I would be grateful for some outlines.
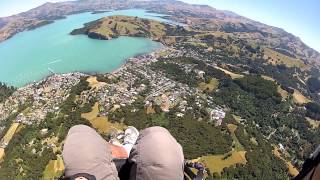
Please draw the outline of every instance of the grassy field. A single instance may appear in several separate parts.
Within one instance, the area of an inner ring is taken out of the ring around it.
[[[43,173],[43,180],[54,180],[61,176],[64,170],[64,164],[62,158],[58,156],[57,159],[58,160],[50,160],[46,167],[44,172]]]
[[[301,93],[297,90],[295,88],[293,95],[293,99],[295,103],[300,104],[304,104],[310,102],[311,100],[306,97]],[[282,99],[283,100],[287,99],[289,97],[289,93],[286,90],[282,89],[280,85],[277,88],[278,93],[281,95]],[[263,78],[267,80],[274,81],[274,82],[276,81],[272,78],[268,76],[260,76]]]
[[[289,97],[287,96],[289,96],[287,91],[281,88],[281,86],[279,86],[277,87],[277,91],[281,96],[283,101]]]
[[[276,80],[273,78],[268,76],[262,75],[261,76],[263,79],[275,82]]]
[[[311,125],[312,129],[316,129],[320,127],[320,121],[319,121],[306,117],[306,119],[310,125]]]
[[[259,145],[256,139],[257,138],[251,137],[250,140],[251,143],[257,146]]]
[[[298,175],[299,171],[298,172],[297,168],[294,167],[290,161],[286,161],[281,155],[281,153],[277,147],[275,147],[273,151],[273,154],[277,157],[284,161],[286,164],[288,168],[289,172],[292,176],[294,176]]]
[[[295,88],[293,95],[293,99],[295,103],[300,104],[304,104],[312,101],[306,97],[297,90]]]
[[[199,89],[203,91],[208,90],[210,92],[211,92],[217,89],[219,85],[219,83],[218,79],[214,78],[212,78],[208,84],[204,82],[201,82],[198,86]]]
[[[166,50],[160,50],[162,51],[157,51],[156,54],[161,57],[166,56],[172,53],[170,52],[172,51]]]
[[[304,69],[308,68],[306,67],[308,66],[304,64],[304,62],[298,59],[290,57],[275,51],[268,48],[264,48],[264,53],[268,58],[268,62],[272,64],[273,65],[284,64],[288,67],[298,67]]]
[[[99,86],[103,83],[98,81],[97,82],[97,77],[93,76],[89,76],[91,77],[88,77],[87,82],[89,82],[89,86],[93,89],[95,89],[99,87],[101,87]]]
[[[241,123],[242,118],[239,116],[232,114],[234,115],[232,115],[235,120],[237,123]]]
[[[247,161],[245,157],[246,151],[232,151],[232,152],[222,155],[213,155],[203,156],[196,160],[199,162],[201,162],[205,164],[207,168],[209,168],[212,174],[213,173],[217,173],[220,175],[223,170],[223,168],[232,166],[236,164],[246,164]]]
[[[148,106],[146,109],[146,113],[149,114],[154,114],[155,112],[154,108],[152,106]]]
[[[3,142],[9,143],[15,133],[18,128],[20,124],[21,123],[13,123],[3,138]]]
[[[234,79],[245,77],[243,75],[234,73],[232,72],[217,66],[214,67],[219,70],[220,70],[229,75],[230,75],[231,78]]]
[[[233,140],[233,145],[234,147],[232,151],[225,154],[211,155],[204,156],[197,158],[199,159],[192,160],[195,161],[200,162],[205,164],[207,168],[209,168],[211,172],[212,173],[216,173],[220,174],[223,170],[223,168],[232,166],[236,164],[246,164],[247,161],[245,157],[246,152],[234,133],[237,128],[237,126],[233,124],[228,124],[228,129],[230,133]]]
[[[0,148],[0,164],[2,162],[5,155],[5,149],[4,148]]]
[[[99,113],[99,108],[98,110],[99,104],[97,101],[93,107],[92,106],[92,111],[90,112],[81,114],[81,118],[82,117],[89,120],[89,121],[97,117]]]
[[[282,89],[280,85],[278,85],[277,90],[278,92],[281,96],[283,101],[287,99],[289,95],[287,91],[283,89]],[[262,75],[261,77],[266,80],[272,81],[275,82],[277,81],[273,78],[268,76]]]
[[[13,123],[8,130],[4,136],[2,140],[2,142],[9,144],[9,143],[16,132],[20,130],[22,127],[21,128],[20,123]],[[5,150],[4,148],[0,148],[0,163],[1,163],[5,155]]]
[[[125,126],[124,124],[117,123],[113,123],[109,122],[107,117],[101,116],[103,117],[98,117],[99,111],[99,106],[98,102],[92,107],[92,111],[88,113],[84,113],[80,116],[86,119],[91,123],[93,128],[97,129],[100,133],[107,133],[112,129],[122,130],[126,127]]]
[[[235,130],[237,129],[237,125],[232,124],[228,124],[227,126],[232,138],[233,142],[234,150],[237,151],[243,151],[244,149],[240,142],[239,141],[235,134]]]
[[[22,129],[26,127],[26,125],[24,124],[20,124],[16,130],[15,134],[16,133],[17,133],[22,130]]]
[[[96,24],[90,27],[90,32],[93,32],[102,35],[109,38],[121,36],[140,36],[149,37],[155,40],[162,40],[166,34],[166,29],[165,25],[160,22],[148,19],[143,19],[134,17],[117,15],[119,16],[114,16],[106,17],[102,19]]]

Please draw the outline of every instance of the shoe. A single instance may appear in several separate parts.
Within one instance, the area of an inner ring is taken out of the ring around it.
[[[123,144],[126,145],[124,144],[129,144],[133,145],[135,144],[137,140],[139,135],[139,131],[134,127],[132,126],[128,126],[128,127],[125,131],[124,139]]]
[[[118,146],[122,146],[123,145],[119,142],[120,141],[116,139],[112,139],[108,142],[111,144]]]

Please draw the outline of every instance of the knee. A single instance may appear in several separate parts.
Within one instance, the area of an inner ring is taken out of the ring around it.
[[[153,126],[155,127],[150,127],[145,129],[140,132],[140,137],[147,136],[151,136],[155,134],[159,134],[164,135],[171,136],[170,132],[165,128],[158,126]]]
[[[171,162],[170,158],[171,159],[176,159],[176,161],[183,161],[184,157],[182,147],[170,133],[168,130],[162,127],[151,127],[141,131],[141,132],[136,144],[133,149],[133,155],[137,154],[136,153],[141,155],[145,161],[147,161],[161,164],[162,163],[166,164]]]
[[[94,129],[88,126],[84,125],[76,125],[72,127],[71,127],[68,132],[68,135],[76,133],[91,132],[96,132]]]
[[[92,128],[86,125],[79,124],[81,125],[76,125],[72,126],[69,130],[69,132],[78,131],[89,130],[93,129]]]

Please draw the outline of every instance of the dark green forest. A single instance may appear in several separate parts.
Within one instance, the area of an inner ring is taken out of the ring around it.
[[[0,81],[0,102],[4,101],[5,99],[11,95],[13,95],[11,94],[15,91],[15,87],[11,86],[7,86],[5,83],[1,83]]]

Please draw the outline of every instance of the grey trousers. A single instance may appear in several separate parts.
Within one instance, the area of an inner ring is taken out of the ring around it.
[[[161,127],[152,127],[141,131],[138,139],[131,152],[128,160],[134,164],[131,169],[130,180],[183,180],[184,175],[183,171],[184,165],[184,157],[182,148],[167,130]],[[93,129],[87,126],[82,125],[78,125],[71,128],[68,133],[64,146],[62,155],[64,160],[65,168],[65,176],[71,176],[80,173],[86,173],[95,176],[97,180],[115,180],[119,179],[115,165],[112,161],[111,151],[107,142]]]

